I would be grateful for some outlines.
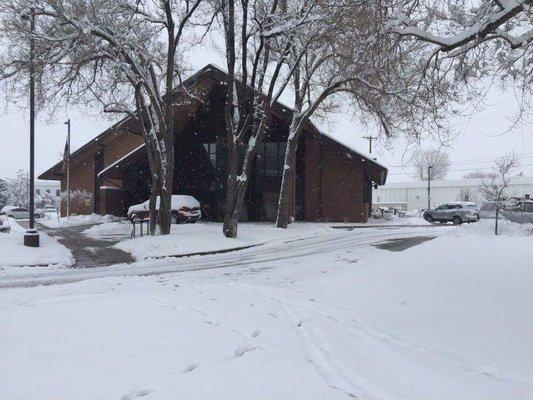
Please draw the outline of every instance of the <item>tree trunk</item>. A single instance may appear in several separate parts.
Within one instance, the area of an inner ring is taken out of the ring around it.
[[[237,181],[239,152],[236,144],[228,145],[228,154],[229,158],[228,167],[228,175],[226,191],[223,232],[226,237],[231,238],[235,238],[237,235],[237,224],[233,221],[233,215],[235,208],[237,192]]]
[[[499,211],[500,205],[498,199],[497,206],[495,216],[495,235],[498,235],[498,227]]]
[[[160,222],[160,230],[162,235],[170,234],[171,220],[172,216],[171,207],[171,203],[173,186],[174,164],[174,160],[173,137],[168,137],[169,133],[166,131],[165,150],[165,155],[161,173],[164,178],[161,183],[160,194],[161,199],[159,212]]]
[[[151,190],[149,202],[150,217],[149,228],[151,236],[155,236],[156,232],[157,212],[156,207],[157,191],[158,183],[156,177],[152,176]]]
[[[240,218],[240,214],[246,194],[247,188],[247,180],[245,181],[239,181],[236,186],[236,189],[234,194],[233,209],[229,217],[227,225],[224,229],[225,236],[231,238],[236,238],[237,236],[238,223]]]
[[[294,195],[295,182],[296,178],[296,154],[299,134],[288,140],[287,145],[280,192],[278,206],[276,225],[279,228],[287,229],[289,223],[292,216],[291,209],[291,200]]]
[[[279,228],[287,229],[291,216],[291,197],[294,196],[294,192],[296,176],[296,155],[298,143],[302,128],[302,118],[295,115],[291,123],[287,144],[280,192],[278,206],[276,225]]]

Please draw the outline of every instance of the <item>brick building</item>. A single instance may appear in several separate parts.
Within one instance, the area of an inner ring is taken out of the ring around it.
[[[227,175],[226,171],[225,128],[223,117],[226,73],[209,64],[182,84],[195,96],[178,93],[175,130],[175,164],[174,193],[194,195],[202,204],[205,219],[217,221],[222,219]],[[371,207],[373,186],[385,184],[388,171],[384,166],[353,149],[320,132],[313,124],[308,124],[299,144],[297,159],[297,178],[293,199],[293,211],[297,221],[366,222]],[[129,117],[120,121],[71,154],[71,212],[81,214],[91,213],[125,215],[129,206],[149,199],[150,178],[147,156],[140,130],[134,119]],[[264,141],[259,146],[242,215],[242,220],[257,221],[274,220],[284,162],[284,155],[291,115],[290,109],[277,102],[272,109],[272,124]],[[66,190],[66,177],[59,162],[38,178],[61,181],[61,191]],[[65,205],[62,201],[61,210],[65,214]]]

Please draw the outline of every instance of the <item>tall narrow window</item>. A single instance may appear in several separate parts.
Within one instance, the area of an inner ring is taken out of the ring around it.
[[[203,146],[211,162],[212,166],[216,168],[216,143],[204,143]]]

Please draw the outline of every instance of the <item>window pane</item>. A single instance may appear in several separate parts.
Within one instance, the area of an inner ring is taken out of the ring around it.
[[[265,155],[268,156],[272,156],[277,157],[278,153],[278,143],[276,142],[269,142],[265,144]]]
[[[267,156],[266,158],[265,156],[265,175],[270,176],[277,176],[278,174],[278,161],[277,157],[271,157]]]

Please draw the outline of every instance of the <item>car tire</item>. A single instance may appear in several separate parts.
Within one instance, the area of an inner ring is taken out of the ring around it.
[[[179,222],[178,218],[176,217],[178,216],[172,215],[171,218],[171,224],[178,224]]]
[[[454,216],[452,219],[452,223],[455,225],[461,225],[462,223],[462,219],[458,216]]]
[[[431,223],[435,222],[434,221],[433,217],[429,214],[428,214],[424,216],[424,218],[427,222]]]

